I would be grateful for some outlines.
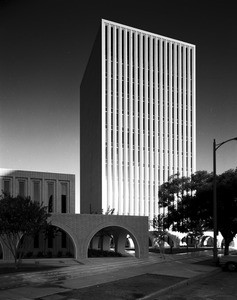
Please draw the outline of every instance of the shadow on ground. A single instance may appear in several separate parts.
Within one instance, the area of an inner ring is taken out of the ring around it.
[[[14,264],[7,264],[5,265],[1,264],[0,267],[0,274],[5,274],[20,273],[35,272],[52,270],[64,267],[62,266],[51,266],[43,265],[37,264],[39,265],[33,264],[23,264],[21,265],[16,269]]]
[[[187,278],[162,275],[152,274],[144,274],[141,275],[108,283],[102,284],[80,289],[74,290],[60,294],[60,300],[68,299],[71,298],[87,300],[99,300],[97,299],[109,300],[113,299],[114,300],[132,300],[140,298],[162,289],[180,282]],[[50,295],[49,297],[38,298],[38,300],[49,300]]]

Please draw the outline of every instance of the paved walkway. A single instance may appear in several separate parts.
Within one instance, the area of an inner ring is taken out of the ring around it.
[[[219,268],[206,265],[195,264],[195,263],[212,257],[212,251],[201,251],[203,252],[189,253],[185,254],[167,255],[165,260],[161,259],[158,253],[150,253],[149,258],[145,259],[138,259],[134,257],[116,258],[93,258],[78,262],[71,260],[64,261],[54,260],[40,261],[40,264],[47,264],[61,266],[62,264],[67,266],[51,270],[32,273],[24,273],[0,275],[0,300],[27,300],[45,297],[43,298],[49,300],[60,299],[60,293],[67,291],[104,283],[148,273],[152,274],[167,275],[187,278],[184,280],[194,280],[212,273],[217,272]],[[149,299],[148,296],[143,299]],[[165,291],[159,291],[160,293]]]

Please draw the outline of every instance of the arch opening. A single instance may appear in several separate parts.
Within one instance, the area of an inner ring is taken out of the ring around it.
[[[138,244],[133,234],[126,229],[118,226],[110,226],[103,228],[96,232],[90,240],[87,251],[89,257],[117,257],[138,256],[139,249],[138,248]]]
[[[204,235],[201,239],[201,246],[204,247],[213,247],[213,241],[214,243],[213,238],[214,237],[210,236]]]
[[[22,236],[22,237],[18,244],[18,249],[23,249],[22,258],[26,259],[35,258],[75,258],[75,246],[73,241],[69,234],[64,230],[58,226],[50,225],[46,233],[44,232],[40,232],[33,237],[28,237]],[[27,248],[21,246],[25,244]]]
[[[148,237],[148,245],[149,249],[151,247],[153,247],[153,239],[150,237]]]

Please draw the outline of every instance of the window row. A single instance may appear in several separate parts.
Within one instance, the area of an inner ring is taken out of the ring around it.
[[[13,188],[13,182],[10,178],[8,179],[3,179],[3,189],[4,193],[10,195],[14,194],[22,197],[31,196],[32,200],[39,203],[43,202],[48,208],[48,213],[52,213],[57,211],[56,207],[57,203],[56,194],[56,183],[53,181],[48,181],[45,186],[44,196],[43,193],[43,188],[41,180],[35,180],[31,181],[30,192],[28,189],[28,183],[27,179],[16,179],[15,194]],[[65,213],[68,212],[68,202],[69,198],[68,191],[68,182],[61,182],[60,185],[59,197],[61,198],[61,213]]]

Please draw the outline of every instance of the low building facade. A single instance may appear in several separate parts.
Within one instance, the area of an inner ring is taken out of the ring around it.
[[[18,195],[25,197],[30,196],[32,200],[43,204],[48,207],[49,213],[75,213],[75,175],[71,174],[52,173],[46,172],[42,172],[28,171],[18,170],[0,169],[0,190],[15,197]]]
[[[2,191],[15,197],[19,195],[25,197],[30,196],[32,200],[41,203],[47,207],[50,214],[49,220],[52,226],[57,229],[55,236],[49,236],[45,239],[44,235],[41,233],[32,238],[31,245],[24,254],[24,258],[61,257],[73,257],[78,260],[88,258],[88,249],[103,250],[110,251],[112,243],[114,245],[112,250],[123,255],[127,255],[125,249],[128,238],[132,239],[136,258],[143,258],[148,256],[148,217],[93,214],[75,214],[75,176],[70,174],[65,174],[12,170],[0,169],[0,187]],[[4,260],[13,260],[11,252],[2,244],[0,236],[0,257]]]

